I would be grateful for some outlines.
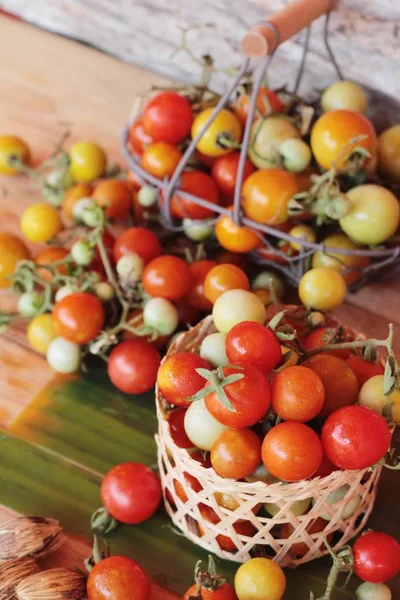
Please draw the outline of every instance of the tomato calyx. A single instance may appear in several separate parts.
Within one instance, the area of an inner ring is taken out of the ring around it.
[[[189,401],[195,401],[203,399],[210,394],[215,393],[222,405],[232,412],[237,412],[227,395],[224,388],[228,385],[243,379],[244,374],[240,373],[235,373],[225,376],[223,370],[221,366],[212,371],[208,369],[200,368],[195,369],[196,372],[210,383],[194,395],[188,398]],[[225,368],[233,368],[239,370],[243,370],[242,367],[231,365],[225,365]]]
[[[84,564],[87,571],[90,572],[96,564],[110,556],[110,552],[108,543],[101,537],[95,534],[93,538],[92,555],[84,560]]]
[[[267,327],[272,330],[280,341],[292,341],[296,339],[296,333],[294,329],[291,325],[287,324],[280,324],[285,315],[285,311],[281,311],[272,318]]]
[[[101,507],[92,514],[91,519],[91,528],[95,535],[99,535],[101,536],[106,535],[118,527],[119,522],[110,515],[104,507]]]
[[[207,571],[202,571],[200,566],[202,562],[201,560],[197,562],[195,569],[196,596],[190,596],[188,600],[201,600],[201,590],[206,589],[213,592],[224,585],[226,582],[226,578],[222,575],[217,573],[215,562],[212,556],[209,554],[208,561],[208,567]]]
[[[228,131],[223,131],[217,135],[216,140],[216,144],[219,148],[226,149],[241,149],[241,145]]]
[[[333,564],[328,576],[326,589],[323,595],[317,598],[314,595],[311,591],[310,600],[330,600],[340,573],[347,573],[347,577],[343,587],[345,587],[353,573],[354,567],[354,561],[352,549],[348,544],[342,547],[336,552],[334,552],[329,543],[324,539],[324,543],[333,560]]]

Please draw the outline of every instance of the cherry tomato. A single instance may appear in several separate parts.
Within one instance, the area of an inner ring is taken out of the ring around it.
[[[24,164],[28,164],[30,159],[30,152],[29,148],[23,140],[14,136],[8,136],[2,135],[0,138],[0,174],[5,175],[17,175],[21,170],[16,166],[12,166],[11,161],[15,158]]]
[[[229,332],[226,339],[226,353],[230,363],[235,365],[238,361],[242,361],[257,367],[265,373],[271,372],[279,363],[282,357],[282,352],[281,347],[273,331],[267,327],[258,323],[250,321],[244,321],[234,326]]]
[[[208,175],[201,171],[185,171],[182,175],[179,189],[208,201],[213,204],[218,204],[218,191],[214,180]],[[206,219],[213,215],[213,210],[200,206],[191,201],[179,195],[179,191],[172,197],[171,208],[171,212],[173,216],[182,219],[186,218],[195,219]]]
[[[281,113],[284,111],[284,107],[281,101],[275,92],[266,87],[262,87],[258,90],[257,97],[255,119],[261,116],[264,117],[269,115],[273,112],[277,112]],[[250,105],[250,94],[243,93],[238,96],[234,103],[234,111],[243,126],[245,125]]]
[[[204,283],[204,296],[213,304],[222,294],[228,290],[238,289],[249,290],[250,288],[250,284],[246,274],[237,266],[230,264],[221,264],[212,268],[207,274]]]
[[[270,430],[265,437],[262,446],[262,459],[265,467],[272,475],[284,481],[291,482],[299,481],[311,477],[318,468],[322,460],[323,454],[321,442],[318,436],[310,427],[299,422],[284,422],[277,425]]]
[[[133,600],[150,600],[151,592],[151,583],[148,574],[144,571],[140,565],[133,560],[126,557],[118,556],[112,556],[102,560],[90,571],[87,583],[87,590],[88,600]]]
[[[186,408],[183,407],[172,410],[168,417],[168,421],[170,430],[171,437],[176,445],[181,448],[193,448],[193,444],[188,437],[184,428],[184,420],[186,412]]]
[[[249,176],[245,182],[242,189],[242,203],[245,214],[250,218],[259,223],[270,225],[278,225],[285,222],[288,218],[288,206],[289,200],[298,192],[298,188],[295,176],[286,171],[279,169],[262,169]]]
[[[212,176],[216,183],[221,193],[229,198],[233,198],[236,184],[238,167],[240,156],[240,152],[236,151],[230,154],[217,158],[212,166]],[[250,160],[246,158],[243,173],[243,182],[253,173],[255,169]]]
[[[311,269],[304,274],[300,281],[298,292],[301,302],[306,306],[317,310],[330,311],[336,308],[342,304],[346,295],[346,283],[342,275],[333,269],[320,267]]]
[[[140,117],[130,126],[128,136],[129,141],[135,153],[142,155],[146,147],[152,143],[153,139],[146,133],[144,128],[143,119]]]
[[[153,97],[147,104],[142,115],[142,120],[145,133],[151,137],[154,142],[165,142],[171,144],[178,144],[190,134],[193,118],[192,108],[187,98],[173,91],[164,91]]]
[[[307,336],[303,342],[304,349],[308,351],[321,347],[327,344],[338,343],[342,341],[346,341],[346,335],[342,335],[338,329],[339,328],[325,327],[320,327],[311,331]],[[338,349],[324,352],[324,354],[328,354],[340,357],[345,359],[351,355],[351,349]]]
[[[344,360],[339,357],[323,353],[314,355],[303,362],[302,365],[314,371],[319,377],[323,384],[325,392],[325,401],[320,414],[325,417],[342,407],[352,405],[357,402],[358,394],[358,381],[351,369]]]
[[[188,501],[188,497],[186,493],[185,488],[187,489],[188,487],[192,489],[196,492],[200,492],[203,488],[199,481],[193,476],[188,473],[184,472],[185,486],[178,480],[174,480],[174,488],[177,495],[182,502],[185,503]]]
[[[222,403],[218,393],[214,391],[210,382],[206,382],[206,388],[211,387],[210,393],[205,396],[205,401],[206,407],[212,416],[218,421],[227,427],[238,428],[247,427],[253,425],[263,418],[269,408],[270,402],[270,386],[267,378],[258,368],[246,363],[239,363],[234,367],[223,367],[222,370],[224,378],[234,374],[241,374],[243,377],[236,381],[222,386],[224,391],[232,408],[229,408]]]
[[[42,354],[46,354],[50,344],[57,335],[54,320],[51,314],[45,313],[47,314],[42,314],[35,317],[30,321],[27,330],[27,338],[31,346],[38,352]]]
[[[181,151],[174,145],[163,142],[157,142],[149,145],[143,152],[141,162],[141,166],[149,173],[161,179],[172,176],[182,157]]]
[[[83,345],[95,338],[100,332],[103,326],[105,318],[105,314],[103,306],[99,299],[92,294],[84,292],[76,292],[65,297],[54,305],[53,316],[57,331],[60,336],[72,342]]]
[[[214,304],[212,313],[214,324],[218,331],[223,334],[228,334],[232,327],[244,321],[253,321],[261,324],[265,324],[266,318],[266,310],[264,305],[260,299],[254,294],[246,290],[240,289],[230,289],[218,297]]]
[[[382,132],[378,139],[378,168],[381,174],[395,183],[400,183],[400,125],[395,125]]]
[[[241,536],[252,537],[256,533],[256,529],[250,521],[239,520],[232,525],[237,534]],[[199,507],[200,513],[203,519],[211,523],[216,524],[220,522],[220,519],[214,510],[207,505],[201,504]],[[237,548],[235,543],[230,537],[220,534],[216,536],[216,540],[222,550],[229,552],[236,552]],[[201,534],[204,535],[204,528],[199,524],[199,529]]]
[[[362,268],[370,265],[370,260],[368,257],[347,255],[333,252],[323,252],[319,250],[312,255],[312,268],[325,267],[332,268],[341,273],[346,283],[351,284],[359,280],[362,274]],[[327,247],[349,250],[359,250],[360,248],[355,244],[344,234],[340,233],[327,236],[322,243]]]
[[[199,310],[194,307],[193,305],[189,304],[188,300],[189,294],[185,297],[174,301],[174,305],[177,311],[178,315],[178,324],[185,328],[189,325],[195,325],[199,322],[201,318]]]
[[[198,592],[198,587],[197,583],[193,584],[186,592],[182,600],[189,600],[194,598],[198,598],[200,600],[237,600],[237,597],[233,588],[229,583],[226,582],[214,589],[206,587],[201,587],[200,592]]]
[[[125,181],[118,179],[106,179],[98,184],[96,187],[92,197],[96,200],[97,205],[105,209],[106,217],[110,219],[121,219],[128,216],[132,205],[132,193],[130,188]]]
[[[246,272],[248,265],[248,259],[246,255],[235,253],[228,251],[221,251],[213,258],[220,264],[230,264],[234,265],[238,267],[242,270]]]
[[[114,247],[114,258],[116,262],[123,256],[130,254],[138,254],[146,264],[161,255],[162,250],[161,245],[156,235],[148,229],[141,227],[132,227],[123,231],[116,241]]]
[[[56,262],[64,260],[69,254],[69,251],[67,249],[59,247],[50,247],[45,249],[40,252],[35,256],[34,260],[37,265],[51,265]],[[37,269],[37,274],[43,279],[47,281],[52,281],[53,277],[51,270],[43,268]],[[55,269],[59,274],[66,275],[67,273],[67,264],[63,264],[56,267]]]
[[[239,600],[270,600],[282,600],[286,587],[286,579],[284,573],[278,564],[272,560],[261,557],[257,557],[249,560],[240,566],[236,573],[234,583],[235,590]]]
[[[356,147],[362,147],[372,154],[374,152],[377,142],[375,130],[371,122],[363,115],[355,111],[344,109],[328,111],[320,117],[312,128],[311,135],[311,145],[314,156],[318,163],[325,169],[330,169],[336,160],[336,166],[340,169],[344,167],[346,162]],[[366,136],[354,142],[354,144],[349,144],[343,155],[343,148],[354,138],[359,136]]]
[[[229,109],[222,109],[215,117],[201,137],[196,146],[199,151],[206,155],[213,157],[219,157],[234,151],[229,143],[233,142],[238,144],[241,140],[242,134],[242,127],[237,117]],[[191,135],[193,139],[198,135],[203,128],[213,112],[214,108],[206,108],[196,116],[191,129]]]
[[[340,80],[334,83],[324,90],[321,99],[321,105],[324,112],[341,109],[347,109],[361,113],[365,113],[367,109],[367,98],[365,93],[362,88],[353,82]]]
[[[287,139],[297,139],[301,137],[300,133],[296,126],[284,117],[278,115],[274,115],[261,120],[259,119],[255,121],[251,129],[250,140],[248,155],[254,165],[260,169],[267,169],[279,167],[282,163],[282,157],[279,151],[279,146]]]
[[[5,232],[0,232],[0,288],[6,288],[10,286],[11,282],[10,276],[13,275],[19,261],[30,258],[30,252],[21,239],[11,233]]]
[[[309,534],[313,541],[319,538],[319,534],[324,531],[327,526],[327,522],[321,518],[317,518],[309,524],[306,528],[307,533]],[[309,552],[310,548],[306,542],[294,542],[290,547],[290,551],[298,557],[303,557]],[[291,523],[287,522],[282,525],[280,534],[283,539],[289,539],[295,531],[295,529]],[[325,537],[329,544],[333,537],[333,533],[328,533]],[[326,547],[321,539],[321,543],[318,549],[323,549]]]
[[[161,364],[157,377],[157,384],[161,393],[168,402],[175,405],[188,406],[192,403],[187,399],[194,395],[204,387],[205,379],[195,371],[199,368],[210,369],[209,363],[196,354],[184,352],[180,352],[169,357]]]
[[[395,538],[385,533],[373,531],[367,531],[360,536],[353,545],[354,569],[356,575],[364,581],[375,583],[382,583],[391,579],[396,576],[400,569],[400,544]]]
[[[158,335],[154,340],[152,332],[143,336],[137,335],[131,331],[127,330],[123,330],[123,339],[125,340],[138,339],[136,338],[143,339],[148,341],[158,349],[163,348],[167,343],[169,339],[170,335]],[[143,318],[143,309],[138,308],[130,311],[127,317],[127,322],[131,327],[139,329],[139,330],[145,326]]]
[[[82,198],[91,196],[93,191],[92,186],[86,183],[81,183],[73,186],[66,191],[63,198],[62,205],[62,210],[65,217],[70,220],[73,220],[74,216],[73,209],[74,211],[74,207]]]
[[[261,442],[257,435],[249,429],[227,429],[218,438],[214,444],[211,451],[211,463],[216,473],[222,477],[239,480],[251,474],[257,468],[261,461]]]
[[[360,390],[358,402],[361,406],[365,406],[373,410],[379,414],[383,415],[388,407],[390,407],[392,420],[396,423],[400,423],[400,390],[396,388],[387,395],[384,394],[384,376],[383,374],[379,374],[367,379]],[[370,367],[378,366],[369,363]],[[381,372],[383,373],[383,366]]]
[[[224,215],[217,222],[215,226],[215,234],[221,246],[226,249],[232,252],[247,253],[259,247],[262,243],[258,234],[250,228],[246,226],[240,226],[236,225],[230,216]],[[233,209],[233,207],[228,208]]]
[[[62,222],[58,210],[53,206],[44,202],[42,203],[31,204],[22,214],[20,222],[21,230],[24,236],[31,242],[47,242],[61,231],[62,227]]]
[[[142,282],[145,292],[151,296],[165,298],[169,300],[177,300],[184,297],[189,291],[192,281],[191,273],[188,264],[183,260],[175,256],[169,255],[163,255],[152,260],[145,268],[142,275]]]
[[[204,260],[206,259],[193,262],[189,267],[190,269],[192,279],[191,288],[185,299],[189,304],[198,310],[203,311],[210,311],[212,308],[212,303],[204,296],[205,286],[205,279],[210,270],[214,268],[217,264],[217,262],[213,260]]]
[[[339,469],[329,461],[325,454],[324,453],[322,461],[319,466],[316,472],[313,474],[312,479],[318,477],[325,477],[329,475],[333,472]]]
[[[148,391],[152,389],[156,382],[158,369],[161,361],[161,357],[157,349],[149,342],[143,339],[138,338],[119,343],[112,351],[109,357],[108,366],[108,374],[113,384],[120,390],[129,394],[140,394]]]
[[[275,377],[272,383],[271,396],[272,406],[279,417],[284,420],[291,421],[298,421],[303,423],[311,420],[319,414],[324,404],[324,398],[325,394],[323,384],[319,376],[309,368],[302,366],[292,366],[285,369]]]
[[[324,450],[328,459],[335,465],[343,469],[354,470],[363,469],[371,466],[380,460],[388,450],[391,442],[391,432],[384,418],[370,409],[362,406],[345,406],[332,413],[327,419],[322,430],[321,437]]]
[[[289,231],[289,235],[293,237],[313,243],[315,243],[316,239],[316,235],[314,231],[310,226],[304,225],[296,225]],[[290,242],[291,247],[299,252],[303,246],[302,245],[301,240],[299,243],[295,242]]]
[[[70,149],[68,153],[70,161],[70,173],[76,182],[89,182],[102,176],[106,170],[107,162],[107,158],[105,152],[98,144],[88,141],[81,141],[74,144]]]

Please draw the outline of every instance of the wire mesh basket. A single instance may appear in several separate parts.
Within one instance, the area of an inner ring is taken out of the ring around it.
[[[209,210],[215,217],[207,221],[208,225],[214,223],[222,216],[230,216],[236,225],[249,227],[259,236],[263,249],[251,252],[252,259],[259,264],[272,266],[285,274],[290,283],[297,285],[304,273],[310,268],[312,257],[316,251],[333,257],[341,264],[343,275],[349,275],[350,290],[360,287],[378,271],[380,277],[394,271],[391,267],[400,263],[400,247],[394,244],[384,247],[351,249],[329,246],[293,236],[279,228],[254,221],[245,215],[241,207],[244,171],[253,122],[257,106],[258,93],[264,81],[274,55],[279,45],[307,27],[304,49],[292,94],[295,98],[304,72],[308,52],[312,21],[325,13],[324,41],[327,53],[339,79],[344,79],[329,43],[329,19],[336,0],[297,0],[255,26],[242,39],[242,49],[246,57],[230,88],[220,97],[207,121],[195,137],[189,142],[177,167],[172,176],[163,180],[148,173],[140,164],[140,157],[133,152],[129,142],[129,128],[139,115],[133,114],[121,137],[122,150],[130,169],[142,184],[156,189],[161,222],[166,229],[178,233],[184,229],[183,224],[172,217],[171,208],[174,195],[179,191],[179,198]],[[232,207],[221,206],[180,189],[181,177],[186,168],[190,168],[190,163],[200,139],[222,109],[228,105],[241,83],[247,80],[250,69],[253,74],[249,107],[240,148],[240,156]],[[299,248],[298,253],[290,255],[281,247],[295,243]],[[346,260],[348,256],[357,258],[357,265],[349,267]],[[182,206],[183,215],[186,209]]]

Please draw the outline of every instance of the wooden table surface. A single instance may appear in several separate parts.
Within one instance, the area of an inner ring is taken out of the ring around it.
[[[153,83],[161,83],[161,78],[118,61],[95,50],[39,30],[6,17],[0,17],[0,133],[21,135],[32,147],[35,160],[39,160],[50,153],[62,133],[68,128],[73,139],[91,139],[97,141],[106,148],[111,160],[121,162],[119,148],[119,134],[129,114],[136,94],[144,91]],[[28,348],[24,335],[24,327],[20,325],[7,330],[0,342],[0,425],[6,429],[52,377],[52,372],[43,358]],[[342,321],[368,334],[386,337],[388,321],[394,322],[400,332],[400,291],[398,281],[371,285],[354,295],[349,295],[345,304],[336,313]],[[0,229],[19,233],[19,214],[35,199],[25,181],[2,177],[0,181]],[[61,556],[72,558],[74,548],[78,557],[87,552],[87,547],[71,540]],[[155,587],[154,598],[174,598],[177,596]],[[9,307],[12,303],[8,293],[1,293],[0,308]],[[400,336],[396,335],[396,348],[400,353]]]

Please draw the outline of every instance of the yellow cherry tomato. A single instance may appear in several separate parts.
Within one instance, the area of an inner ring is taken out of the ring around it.
[[[330,311],[341,305],[346,295],[346,284],[342,275],[333,269],[329,268],[314,268],[305,273],[300,281],[299,288],[299,294],[301,302],[306,306],[317,310]]]
[[[88,141],[80,141],[73,145],[68,152],[70,161],[70,172],[74,180],[78,182],[89,182],[102,176],[106,170],[107,162],[107,158],[103,149],[95,143]]]
[[[381,174],[390,180],[396,183],[400,183],[400,124],[387,129],[378,137],[378,168]]]
[[[9,287],[11,282],[9,278],[14,273],[17,263],[21,260],[30,258],[30,252],[21,239],[10,233],[4,232],[0,232],[0,288],[5,288]]]
[[[201,137],[196,147],[199,151],[208,156],[215,157],[221,156],[231,152],[235,149],[229,146],[229,142],[240,143],[242,135],[242,127],[239,120],[236,115],[227,109],[222,109],[209,126]],[[192,138],[195,138],[210,117],[214,108],[208,108],[198,114],[193,123],[191,131]]]
[[[283,571],[277,563],[269,559],[260,557],[251,559],[241,565],[236,573],[234,582],[235,591],[239,600],[282,600],[286,587],[286,579]]]
[[[350,209],[346,215],[339,220],[340,225],[344,232],[355,242],[361,244],[376,245],[381,244],[388,240],[397,230],[400,222],[400,211],[399,202],[392,192],[381,186],[373,184],[365,184],[352,188],[347,192],[347,196],[350,200]]]
[[[27,338],[31,346],[38,352],[42,354],[46,354],[48,347],[53,339],[57,336],[56,327],[52,315],[48,313],[37,316],[30,321],[27,330]]]
[[[318,250],[312,255],[312,268],[327,267],[331,268],[341,273],[347,284],[351,284],[359,280],[362,274],[361,268],[368,266],[371,263],[369,257],[342,254],[331,251],[329,253]],[[343,233],[337,233],[326,237],[322,243],[327,247],[349,250],[359,250],[360,248],[354,243]],[[346,272],[346,268],[355,269]]]
[[[10,164],[10,159],[15,158],[19,159],[23,164],[27,164],[30,158],[30,150],[24,141],[17,137],[3,135],[5,136],[0,136],[0,174],[7,175],[16,175],[19,173],[19,169]]]
[[[248,152],[249,159],[260,169],[279,167],[282,161],[281,155],[278,149],[282,142],[289,139],[300,138],[300,132],[292,123],[285,118],[278,116],[272,116],[261,120],[256,120],[252,127]]]
[[[314,231],[310,226],[304,225],[296,225],[289,231],[289,235],[313,243],[316,241],[316,235]],[[290,246],[294,249],[300,251],[302,247],[302,243],[290,242]]]
[[[321,106],[324,113],[331,110],[344,109],[352,110],[361,113],[365,113],[367,109],[367,98],[363,89],[356,84],[350,81],[338,81],[326,88],[321,97]]]
[[[59,213],[55,207],[46,203],[36,203],[28,207],[22,214],[20,224],[23,235],[30,241],[35,242],[47,242],[62,230],[62,223]]]
[[[378,413],[382,414],[386,405],[390,403],[392,410],[392,415],[393,419],[396,423],[400,423],[400,390],[396,389],[388,396],[384,396],[383,389],[384,375],[375,375],[366,381],[361,388],[358,401],[361,406],[365,406]]]

